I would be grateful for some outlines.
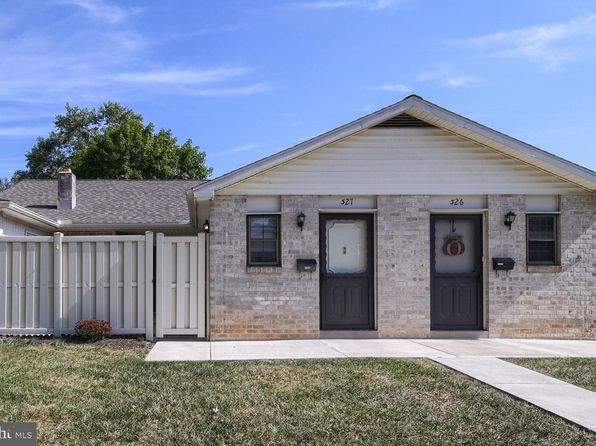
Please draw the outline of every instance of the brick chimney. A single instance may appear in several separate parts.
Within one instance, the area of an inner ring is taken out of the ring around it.
[[[58,174],[58,190],[57,209],[74,209],[76,206],[76,177],[70,168],[64,168],[63,171]]]

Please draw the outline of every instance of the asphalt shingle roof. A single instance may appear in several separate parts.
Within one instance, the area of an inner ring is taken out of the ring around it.
[[[57,210],[57,180],[22,180],[10,188],[0,193],[0,200],[9,200],[53,220],[71,220],[71,224],[117,224],[188,223],[190,219],[186,196],[186,191],[204,182],[199,180],[76,180],[76,208],[71,210]]]

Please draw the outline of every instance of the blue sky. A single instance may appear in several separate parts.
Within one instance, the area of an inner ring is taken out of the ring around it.
[[[170,128],[181,141],[190,138],[205,151],[216,176],[304,140],[415,93],[442,106],[596,171],[596,1],[458,1],[386,0],[190,1],[184,2],[91,0],[3,1],[0,5],[0,176],[10,176],[15,169],[25,167],[24,154],[39,136],[49,133],[54,115],[64,110],[64,103],[91,107],[113,99],[135,109],[159,127]]]

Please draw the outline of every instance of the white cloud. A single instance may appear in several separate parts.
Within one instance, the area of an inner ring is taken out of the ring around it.
[[[105,33],[77,31],[67,39],[61,39],[48,30],[35,30],[30,32],[26,31],[16,38],[0,40],[0,100],[29,104],[63,105],[67,101],[80,104],[91,103],[95,104],[107,100],[126,100],[140,94],[188,94],[198,96],[245,96],[271,90],[273,86],[257,80],[250,83],[245,79],[254,71],[250,67],[232,66],[199,67],[193,66],[167,66],[147,68],[144,59],[146,47],[150,45],[141,35],[119,33],[117,38],[111,30]],[[123,35],[137,44],[115,44],[113,39],[122,39]]]
[[[460,76],[449,77],[445,80],[448,85],[455,88],[475,85],[480,81],[476,76],[468,75],[464,75]]]
[[[447,63],[443,63],[431,70],[420,73],[417,77],[417,81],[426,81],[433,80],[441,78],[445,78],[451,74],[454,70],[452,65]]]
[[[483,50],[488,50],[490,55],[497,56],[522,57],[540,65],[547,70],[557,68],[564,62],[576,59],[583,55],[594,52],[594,41],[596,41],[596,14],[590,14],[568,21],[552,25],[543,24],[507,31],[502,31],[477,37],[461,40],[454,42]]]
[[[107,100],[131,102],[150,95],[168,97],[176,95],[221,98],[250,96],[272,90],[274,86],[255,75],[253,68],[226,64],[209,65],[189,62],[186,56],[179,60],[168,58],[172,62],[159,62],[152,50],[161,43],[158,35],[137,32],[133,26],[106,26],[105,20],[118,21],[131,11],[122,9],[129,3],[120,2],[116,10],[110,9],[112,3],[81,0],[63,0],[61,3],[76,4],[78,8],[89,8],[105,18],[103,22],[80,25],[80,17],[66,16],[60,21],[29,24],[19,22],[18,32],[6,34],[0,41],[0,131],[0,137],[33,136],[46,133],[50,129],[37,127],[42,124],[51,124],[51,118],[62,111],[66,102],[82,106],[95,106]],[[22,21],[23,11],[15,10],[15,17]],[[224,30],[231,31],[238,28],[231,27]],[[16,22],[6,19],[7,24]],[[0,15],[0,26],[4,23]],[[98,7],[106,8],[99,12]]]
[[[4,127],[0,127],[0,137],[10,137],[33,136],[37,136],[48,133],[51,127],[46,125],[47,126],[18,126]]]
[[[250,28],[250,24],[242,23],[221,26],[217,27],[209,27],[197,28],[190,30],[185,30],[177,32],[173,32],[162,34],[153,42],[157,43],[163,43],[181,39],[187,39],[204,36],[231,33]]]
[[[481,83],[482,79],[474,75],[468,75],[460,74],[451,64],[443,63],[436,67],[435,69],[420,73],[416,79],[419,82],[435,81],[445,86],[456,88],[473,86]]]
[[[125,72],[114,76],[114,80],[131,83],[152,84],[180,85],[197,84],[219,82],[243,75],[251,70],[241,67],[220,67],[212,69],[187,69],[183,70],[175,69],[166,69],[149,71],[133,72]]]
[[[317,1],[296,3],[292,6],[298,9],[335,9],[339,8],[350,7],[358,5],[360,2],[356,1],[344,0],[320,0],[322,1]]]
[[[13,175],[16,170],[20,169],[24,169],[26,164],[26,160],[24,155],[20,156],[6,156],[2,155],[2,161],[0,164],[0,177],[5,177],[9,178]],[[17,149],[13,151],[20,150]]]
[[[117,5],[108,3],[108,2],[101,0],[58,0],[58,3],[72,5],[81,8],[90,15],[93,19],[111,23],[118,23],[124,21],[134,11],[125,9]]]
[[[381,85],[376,89],[378,89],[384,91],[407,93],[412,91],[412,89],[407,85],[399,83],[386,83]]]
[[[67,101],[78,101],[82,98],[95,94],[98,101],[103,99],[106,92],[105,78],[107,73],[126,63],[133,53],[129,50],[115,47],[96,35],[90,36],[82,32],[73,33],[70,39],[55,38],[50,31],[35,31],[25,32],[16,38],[0,40],[0,100],[29,103],[63,103]],[[103,93],[98,99],[97,89],[101,89]],[[98,40],[95,46],[91,47],[91,40]]]
[[[38,120],[51,118],[55,116],[57,112],[62,110],[55,108],[51,109],[54,111],[49,111],[49,109],[44,110],[40,110],[38,106],[35,110],[25,109],[26,108],[9,107],[2,107],[0,110],[0,122],[9,122],[29,120]]]
[[[396,0],[316,0],[312,1],[308,1],[293,3],[291,6],[296,9],[312,9],[319,10],[349,8],[365,8],[372,11],[385,9],[393,6],[396,2]]]
[[[236,146],[228,150],[218,152],[210,154],[208,155],[212,157],[217,157],[232,154],[234,154],[258,148],[260,145],[256,143],[249,143],[238,146]]]
[[[368,7],[372,10],[378,10],[387,8],[392,6],[395,4],[395,0],[378,0],[371,3],[373,4]]]
[[[233,86],[225,87],[188,90],[184,90],[185,93],[198,96],[211,97],[226,97],[247,96],[270,91],[276,89],[273,85],[263,82],[258,83],[240,86]]]
[[[145,49],[149,46],[151,42],[141,34],[129,31],[118,31],[114,32],[110,32],[106,37],[110,42],[117,52],[118,51],[137,52]]]

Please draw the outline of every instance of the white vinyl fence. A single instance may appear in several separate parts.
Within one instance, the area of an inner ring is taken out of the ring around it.
[[[57,336],[72,333],[76,322],[82,319],[105,319],[110,321],[114,334],[144,334],[148,340],[154,338],[153,270],[154,252],[153,234],[149,232],[143,236],[67,236],[57,233],[53,236],[0,237],[0,334],[32,335],[51,334]],[[158,234],[158,253],[160,240],[168,253],[175,245],[176,259],[167,268],[157,267],[157,283],[169,283],[170,288],[159,288],[156,297],[159,302],[169,302],[172,296],[170,290],[176,290],[176,302],[172,303],[177,319],[174,328],[184,327],[180,334],[194,334],[200,337],[205,337],[205,236],[186,238],[191,240],[182,242],[178,237],[168,237]],[[162,325],[157,325],[158,335],[179,333],[169,330],[162,331]],[[162,312],[166,309],[158,306],[155,318],[163,320]]]
[[[206,336],[206,298],[205,294],[206,256],[206,234],[201,234],[197,237],[165,237],[159,233],[156,238],[156,270],[160,272],[156,276],[156,337],[160,338],[166,335],[195,335],[202,338]]]

